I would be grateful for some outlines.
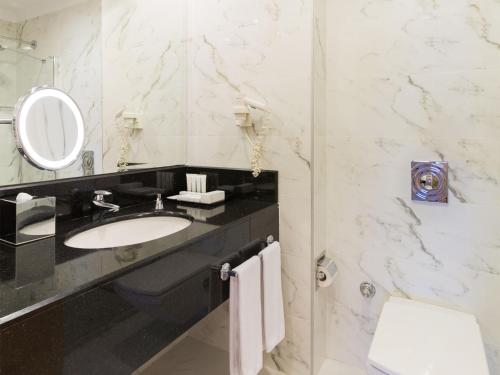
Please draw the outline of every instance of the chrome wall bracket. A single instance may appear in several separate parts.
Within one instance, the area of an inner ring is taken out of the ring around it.
[[[236,273],[232,270],[230,263],[226,263],[221,266],[220,271],[220,279],[223,281],[227,281],[231,277],[237,277]],[[272,235],[268,235],[265,241],[264,243],[263,241],[263,246],[267,246],[271,245],[274,241],[274,236]]]
[[[360,286],[360,291],[363,297],[367,299],[372,299],[376,294],[376,289],[375,285],[369,282],[362,282]]]
[[[94,167],[94,151],[84,151],[82,154],[82,167],[84,176],[91,176],[95,174]]]
[[[411,166],[412,196],[412,200],[417,201],[425,202],[448,203],[448,174],[449,168],[447,162],[439,161],[412,161]]]

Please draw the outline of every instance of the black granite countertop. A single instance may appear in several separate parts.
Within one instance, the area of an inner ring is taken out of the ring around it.
[[[208,235],[249,215],[277,203],[256,200],[234,199],[222,205],[208,208],[192,207],[165,201],[165,211],[169,211],[189,215],[194,218],[192,225],[170,236],[140,244],[110,249],[83,250],[67,247],[64,242],[70,232],[93,223],[93,219],[89,216],[73,220],[58,221],[56,237],[17,247],[0,244],[0,325],[6,324],[62,299],[89,289],[140,266],[147,264],[191,242],[199,240]],[[105,220],[133,214],[153,212],[153,202],[126,207],[116,214],[107,214]]]

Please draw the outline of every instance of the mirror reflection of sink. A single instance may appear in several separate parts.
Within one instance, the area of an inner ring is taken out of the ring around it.
[[[191,225],[193,220],[188,216],[183,216],[170,213],[163,214],[148,214],[129,216],[104,221],[101,225],[90,228],[69,236],[64,245],[69,247],[83,249],[100,249],[111,248],[134,245],[166,237],[182,230]]]

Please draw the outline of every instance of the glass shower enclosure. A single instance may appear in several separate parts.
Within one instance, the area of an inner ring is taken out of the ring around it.
[[[11,127],[14,109],[18,100],[34,87],[48,85],[52,87],[55,83],[55,57],[40,56],[36,51],[37,41],[26,42],[13,36],[0,34],[0,138],[3,142],[0,152],[0,173],[2,177],[2,184],[15,184],[23,181],[23,172],[27,167],[21,156],[16,150],[16,144]]]

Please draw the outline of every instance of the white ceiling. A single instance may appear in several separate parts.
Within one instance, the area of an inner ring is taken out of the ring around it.
[[[54,12],[85,0],[0,0],[0,19],[5,21],[18,22],[33,18],[42,15]]]

